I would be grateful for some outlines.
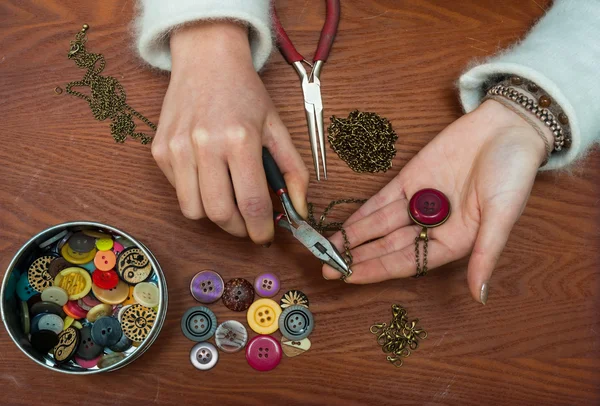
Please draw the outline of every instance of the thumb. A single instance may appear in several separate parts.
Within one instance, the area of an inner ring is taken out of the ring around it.
[[[502,204],[496,203],[484,205],[481,210],[481,224],[469,262],[467,275],[468,283],[471,293],[475,300],[485,305],[487,301],[490,285],[490,280],[495,267],[507,242],[510,233],[514,225],[518,219],[527,199],[524,199],[523,205],[520,210],[516,209],[512,209],[510,204]]]
[[[287,129],[279,117],[276,115],[269,120],[269,135],[266,140],[265,145],[269,150],[283,175],[286,183],[289,194],[295,209],[304,218],[308,217],[307,194],[309,179],[309,172],[301,157],[292,142],[291,138]]]

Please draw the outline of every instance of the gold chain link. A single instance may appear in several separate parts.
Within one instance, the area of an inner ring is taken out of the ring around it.
[[[415,250],[416,266],[417,266],[415,278],[427,275],[428,270],[427,262],[428,258],[428,239],[427,232],[426,228],[423,228],[419,236],[415,237]],[[421,266],[420,259],[420,246],[419,242],[423,240],[423,262]]]
[[[101,73],[104,69],[106,62],[103,55],[88,52],[85,46],[87,41],[86,32],[90,27],[84,23],[82,30],[76,34],[75,39],[70,42],[70,49],[67,57],[74,61],[79,68],[87,69],[82,80],[70,82],[66,86],[66,93],[73,95],[87,101],[95,118],[100,121],[110,118],[112,122],[110,127],[112,135],[116,142],[124,143],[128,136],[134,139],[139,139],[142,144],[147,144],[152,141],[153,136],[140,132],[135,132],[136,126],[132,117],[137,118],[155,132],[157,128],[150,120],[127,104],[125,90],[115,77],[107,76],[102,76]],[[90,96],[74,89],[73,87],[90,87]]]
[[[327,231],[341,231],[344,241],[344,253],[346,262],[350,265],[352,264],[353,258],[350,251],[350,244],[346,232],[343,227],[343,222],[333,222],[325,223],[327,216],[335,206],[342,204],[363,204],[368,200],[366,199],[347,198],[349,199],[345,199],[335,200],[330,202],[321,215],[318,222],[316,220],[314,214],[314,205],[311,203],[308,204],[308,210],[309,212],[307,222],[320,233],[322,234]]]

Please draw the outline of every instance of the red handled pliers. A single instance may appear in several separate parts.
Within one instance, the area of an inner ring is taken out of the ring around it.
[[[323,166],[324,179],[327,179],[326,157],[323,112],[323,106],[320,87],[320,74],[323,64],[327,59],[335,38],[340,17],[340,0],[326,0],[326,17],[312,65],[295,48],[278,19],[274,4],[273,7],[273,20],[276,31],[279,50],[288,63],[294,67],[301,80],[305,106],[305,110],[309,131],[312,154],[317,180],[320,180],[319,147],[321,154],[321,158]],[[301,62],[307,63],[313,68],[309,75]]]

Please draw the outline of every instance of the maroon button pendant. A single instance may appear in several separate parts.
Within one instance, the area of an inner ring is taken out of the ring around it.
[[[415,193],[410,200],[409,205],[409,215],[414,222],[424,227],[433,227],[438,226],[446,221],[450,214],[450,203],[447,197],[441,192],[435,189],[427,188],[429,189],[423,189]]]

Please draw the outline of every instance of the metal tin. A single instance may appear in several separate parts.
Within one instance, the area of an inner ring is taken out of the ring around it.
[[[38,364],[52,370],[69,374],[86,375],[117,370],[129,364],[141,356],[156,340],[166,318],[168,301],[168,297],[166,281],[159,263],[150,250],[142,243],[130,235],[112,226],[94,222],[78,221],[56,225],[41,232],[25,243],[19,250],[12,259],[5,274],[0,293],[0,311],[2,320],[9,335],[13,341],[22,352],[32,360]],[[133,347],[125,352],[125,358],[118,362],[103,369],[96,367],[92,369],[86,369],[71,363],[61,365],[57,364],[49,354],[41,354],[31,347],[28,336],[24,334],[19,315],[19,299],[13,290],[15,285],[10,283],[12,273],[26,272],[30,263],[35,256],[47,250],[39,248],[39,245],[65,230],[75,232],[85,230],[99,231],[110,234],[114,237],[119,237],[129,241],[141,249],[151,262],[154,272],[154,277],[159,289],[159,306],[155,323],[148,336],[139,347]]]

